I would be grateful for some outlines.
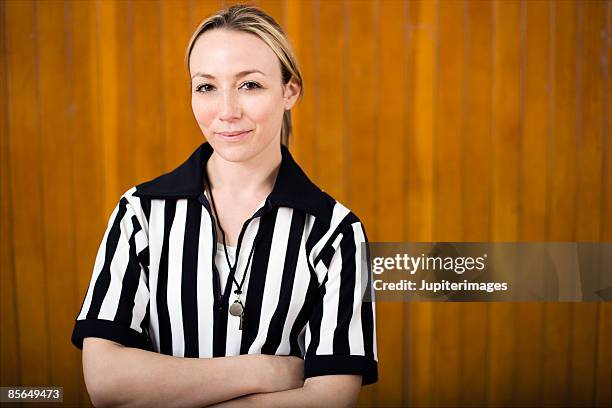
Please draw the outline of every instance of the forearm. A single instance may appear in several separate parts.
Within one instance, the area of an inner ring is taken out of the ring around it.
[[[94,404],[99,407],[109,406],[150,407],[201,407],[256,392],[261,392],[257,376],[245,376],[240,374],[246,372],[257,372],[262,370],[265,362],[260,355],[247,355],[213,358],[183,358],[170,356],[133,348],[118,347],[111,353],[105,353],[103,362],[98,362],[99,371],[95,375],[90,392]]]
[[[361,381],[361,377],[351,376],[333,375],[313,379],[309,384],[308,380],[303,387],[279,392],[259,393],[244,396],[213,405],[213,408],[291,408],[323,408],[332,407],[344,408],[355,407],[359,393]]]
[[[296,389],[278,392],[266,393],[260,393],[248,395],[212,405],[211,408],[256,408],[260,407],[273,408],[277,407],[290,408],[328,407],[334,405],[328,404],[320,405],[316,399],[308,398],[306,390],[302,387]]]

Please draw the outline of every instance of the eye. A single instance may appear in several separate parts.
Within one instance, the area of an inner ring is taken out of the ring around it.
[[[244,83],[243,84],[241,87],[247,87],[244,89],[248,90],[252,90],[261,88],[261,84],[260,86],[257,82],[252,81],[248,81]]]
[[[208,84],[203,84],[196,86],[195,91],[198,92],[202,92],[204,93],[209,92],[214,88],[212,85]]]

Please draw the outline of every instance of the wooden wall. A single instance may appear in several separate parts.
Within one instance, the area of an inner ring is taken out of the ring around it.
[[[305,98],[294,111],[296,133],[291,150],[314,181],[361,216],[371,241],[612,241],[610,106],[611,1],[291,1],[255,1],[285,26],[297,53],[305,79]],[[1,1],[0,119],[1,139],[1,385],[63,385],[66,406],[89,405],[82,377],[81,354],[68,340],[90,277],[95,254],[111,211],[120,194],[133,185],[175,168],[203,139],[190,110],[189,81],[181,61],[189,36],[200,20],[223,4],[217,1],[7,1]],[[360,406],[533,406],[610,406],[612,399],[612,303],[401,304],[377,302],[380,381],[362,390]]]

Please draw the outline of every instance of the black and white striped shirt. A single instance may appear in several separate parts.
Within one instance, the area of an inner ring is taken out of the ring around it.
[[[363,386],[376,382],[378,377],[375,314],[375,302],[363,301],[365,290],[371,290],[370,275],[361,270],[369,256],[363,244],[367,239],[362,223],[351,211],[313,184],[298,166],[285,146],[281,146],[282,160],[273,190],[257,211],[243,226],[236,248],[237,269],[223,280],[213,261],[216,254],[216,233],[208,199],[204,192],[204,165],[214,150],[209,143],[203,143],[187,160],[173,171],[131,188],[122,195],[111,216],[96,257],[91,280],[72,333],[72,342],[81,349],[84,337],[101,337],[129,346],[181,357],[216,357],[249,354],[289,355],[304,357],[305,377],[334,374],[361,374]],[[228,313],[229,304],[234,301],[235,280],[240,283],[248,262],[248,269],[241,297],[245,310],[243,330],[239,330],[239,318]],[[247,262],[252,249],[252,259]]]

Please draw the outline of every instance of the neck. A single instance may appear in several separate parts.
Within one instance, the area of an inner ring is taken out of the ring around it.
[[[213,152],[207,163],[206,168],[207,174],[213,191],[220,194],[233,197],[238,199],[242,198],[265,197],[272,191],[280,165],[282,158],[280,147],[276,144],[272,144],[259,154],[247,161],[239,162],[234,162],[228,161],[215,152]]]

